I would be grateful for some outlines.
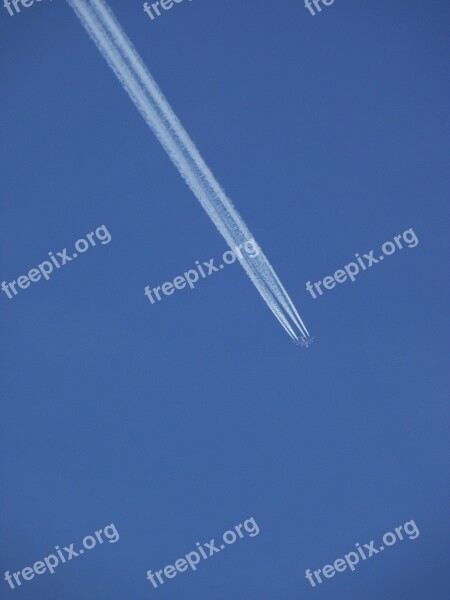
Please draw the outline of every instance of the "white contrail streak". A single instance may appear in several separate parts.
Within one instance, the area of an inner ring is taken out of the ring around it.
[[[67,0],[70,5],[118,78],[148,125],[153,131],[186,182],[232,250],[249,240],[254,239],[244,222],[211,172],[170,106],[131,42],[127,37],[105,0]],[[261,250],[257,257],[251,258],[244,253],[237,258],[267,304],[290,336],[296,341],[309,338],[309,334],[290,298],[266,257]]]

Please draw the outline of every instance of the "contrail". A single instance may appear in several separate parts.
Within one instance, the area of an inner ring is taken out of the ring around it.
[[[141,114],[156,136],[185,181],[232,250],[241,244],[254,238],[244,222],[206,164],[192,141],[175,114],[131,42],[126,35],[105,0],[67,0],[88,33],[120,81]],[[238,256],[240,263],[269,307],[293,340],[298,342],[309,338],[309,333],[281,282],[261,249],[258,257]]]

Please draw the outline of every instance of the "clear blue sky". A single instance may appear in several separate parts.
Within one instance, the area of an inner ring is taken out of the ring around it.
[[[181,3],[152,23],[137,0],[111,0],[111,6],[194,141],[277,270],[315,340],[309,351],[293,345],[238,265],[228,267],[191,291],[182,290],[153,307],[144,295],[144,285],[156,286],[225,251],[224,243],[65,2],[43,0],[11,17],[0,7],[1,281],[13,280],[104,223],[111,233],[112,243],[94,249],[10,300],[1,292],[2,396],[0,597],[40,600],[141,600],[154,597],[173,600],[292,600],[316,598],[335,600],[443,600],[448,597],[448,481],[445,470],[448,453],[448,279],[445,273],[448,242],[448,31],[450,8],[445,2],[338,1],[313,18],[299,0],[195,0]],[[148,569],[157,570],[252,515],[259,525],[260,536],[243,540],[155,591],[145,577]],[[5,571],[18,571],[51,553],[55,545],[67,546],[113,521],[122,537],[12,591],[2,577]],[[317,569],[412,518],[419,525],[420,538],[404,542],[313,589],[304,577],[305,569]],[[304,288],[307,280],[318,280],[412,226],[421,241],[314,301]]]

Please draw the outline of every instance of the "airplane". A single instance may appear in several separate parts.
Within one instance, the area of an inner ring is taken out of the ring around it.
[[[307,348],[313,343],[314,339],[314,337],[310,337],[312,338],[302,338],[297,342],[296,343],[301,346]]]

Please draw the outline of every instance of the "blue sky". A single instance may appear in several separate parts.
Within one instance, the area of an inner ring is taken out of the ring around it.
[[[444,553],[448,543],[448,374],[447,279],[445,275],[448,207],[448,23],[450,8],[444,3],[338,1],[313,18],[299,1],[195,1],[182,3],[152,22],[143,12],[141,1],[109,2],[180,119],[276,269],[315,340],[308,351],[293,345],[237,264],[152,306],[144,295],[144,287],[158,285],[227,250],[224,243],[66,4],[44,0],[12,17],[0,9],[1,127],[1,280],[11,281],[104,223],[113,238],[10,299],[1,293],[2,381],[2,535],[0,572],[17,571],[113,522],[121,535],[119,543],[105,545],[12,591],[1,581],[2,598],[113,600],[134,599],[294,600],[299,598],[444,600],[449,583]],[[155,590],[146,579],[147,569],[158,570],[253,515],[261,531]],[[304,575],[306,568],[317,569],[413,518],[421,534],[312,589]],[[305,289],[306,280],[317,281],[412,226],[420,241],[314,301]]]

